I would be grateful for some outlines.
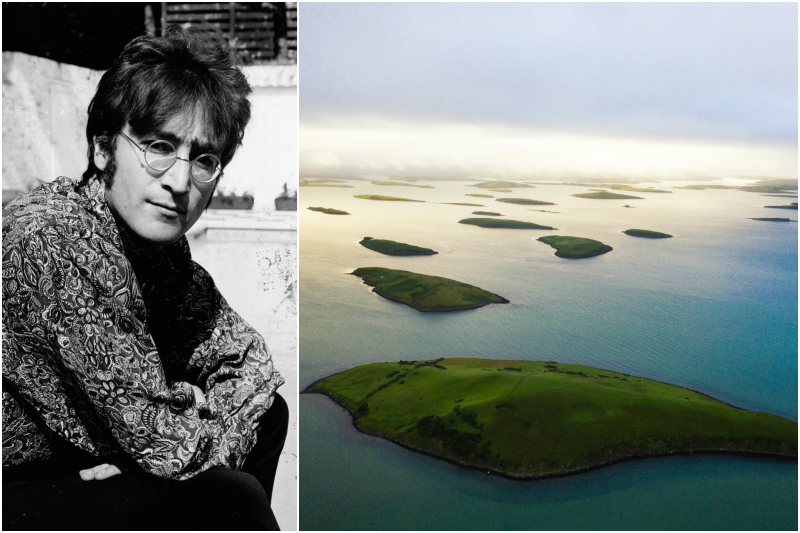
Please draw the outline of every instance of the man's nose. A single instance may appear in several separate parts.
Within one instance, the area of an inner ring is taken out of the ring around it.
[[[175,163],[165,173],[161,178],[162,186],[169,189],[174,195],[182,195],[189,191],[192,179],[191,172],[192,163],[188,160],[177,156]]]

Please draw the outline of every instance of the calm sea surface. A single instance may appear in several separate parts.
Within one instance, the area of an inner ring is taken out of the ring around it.
[[[435,189],[378,186],[351,180],[355,188],[302,188],[300,212],[300,388],[331,374],[363,363],[444,357],[546,360],[589,365],[642,376],[697,390],[743,408],[768,412],[798,420],[797,211],[763,208],[797,201],[731,190],[674,190],[673,194],[639,193],[645,200],[588,200],[569,196],[587,189],[547,184],[510,193],[483,192],[462,182],[434,183]],[[300,400],[300,526],[308,529],[797,529],[797,462],[716,455],[674,457],[632,461],[578,476],[533,482],[516,482],[463,469],[355,431],[348,414],[325,397],[304,394]],[[348,272],[367,265],[397,268],[464,281],[508,298],[512,303],[456,313],[425,314],[380,298]],[[561,259],[536,238],[550,233],[594,238],[614,247],[609,254],[582,260]],[[508,218],[557,227],[554,231],[494,230],[456,224],[475,210],[499,211]],[[433,248],[439,255],[408,258],[383,256],[357,244],[365,235]],[[519,206],[463,195],[475,192],[556,202],[555,206]],[[673,239],[653,240],[630,237],[620,232],[631,227],[672,233]],[[423,200],[427,203],[377,202],[352,198],[354,194],[381,194]],[[351,216],[331,216],[306,210],[313,205],[350,211]],[[790,223],[756,222],[748,217],[789,217]],[[435,202],[471,202],[484,207],[445,205]]]

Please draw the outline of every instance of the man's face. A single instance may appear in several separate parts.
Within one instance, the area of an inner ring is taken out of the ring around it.
[[[191,163],[178,159],[167,171],[156,171],[147,166],[144,153],[125,137],[119,134],[116,143],[116,170],[111,187],[106,186],[105,197],[111,211],[119,219],[155,253],[164,246],[174,243],[192,227],[202,214],[215,188],[216,180],[209,183],[202,183],[192,178]],[[202,127],[187,112],[169,121],[161,131],[138,135],[134,134],[127,123],[121,130],[144,150],[153,140],[169,140],[176,149],[179,158],[191,160],[204,153],[219,155],[216,149],[207,146]],[[98,168],[104,168],[106,158],[95,149],[95,162]]]

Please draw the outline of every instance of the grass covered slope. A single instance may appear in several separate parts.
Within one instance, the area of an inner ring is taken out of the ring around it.
[[[424,203],[424,201],[395,197],[380,195],[354,195],[355,198],[372,200],[383,201],[392,201],[415,202],[420,202]]]
[[[607,192],[609,191],[601,191],[603,192],[583,193],[576,194],[570,195],[574,197],[593,199],[641,199],[643,198],[629,195]]]
[[[474,225],[484,228],[526,229],[546,229],[553,230],[557,228],[519,221],[505,219],[483,218],[468,218],[459,221],[460,224]]]
[[[585,238],[566,236],[552,235],[538,238],[537,240],[545,243],[556,249],[555,256],[566,258],[585,258],[600,255],[612,251],[612,247],[606,245],[599,241]]]
[[[331,208],[317,207],[310,207],[307,209],[314,211],[321,212],[326,214],[337,215],[349,215],[348,212]]]
[[[798,423],[777,416],[738,409],[699,393],[650,380],[591,367],[538,361],[511,361],[476,359],[440,359],[424,362],[377,363],[359,366],[316,382],[303,391],[326,394],[351,412],[357,427],[364,432],[392,440],[404,446],[454,462],[515,477],[534,477],[569,474],[631,458],[675,453],[712,451],[765,453],[797,458]]]
[[[435,312],[454,311],[477,308],[492,303],[509,303],[506,299],[477,287],[446,278],[431,276],[406,271],[375,267],[357,268],[352,274],[362,278],[366,284],[374,287],[373,292],[387,299],[404,304],[423,312]]]
[[[648,230],[636,229],[629,229],[622,232],[628,235],[636,237],[653,238],[657,239],[660,238],[670,238],[673,236],[668,234]]]
[[[439,253],[431,249],[420,247],[389,240],[379,239],[375,239],[371,237],[365,237],[359,244],[369,249],[386,255],[399,256],[433,255]]]

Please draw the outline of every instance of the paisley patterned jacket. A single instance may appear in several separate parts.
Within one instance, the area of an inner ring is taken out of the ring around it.
[[[115,220],[104,201],[104,187],[96,178],[83,185],[66,178],[59,178],[6,205],[2,215],[3,322],[2,341],[2,433],[4,466],[49,458],[58,438],[100,458],[123,453],[150,474],[172,479],[186,479],[216,465],[239,469],[254,444],[258,420],[272,403],[275,390],[285,382],[273,365],[263,338],[229,307],[207,272],[192,260],[185,236],[148,259],[130,235]],[[191,383],[204,390],[207,402],[196,405]]]

